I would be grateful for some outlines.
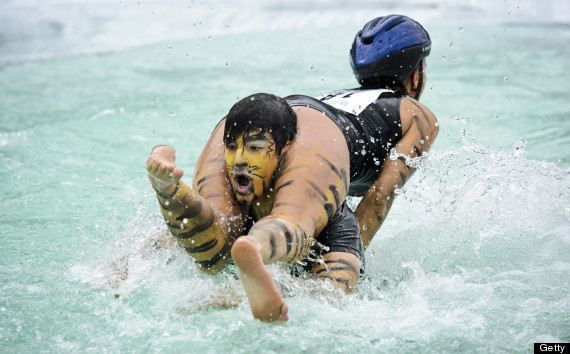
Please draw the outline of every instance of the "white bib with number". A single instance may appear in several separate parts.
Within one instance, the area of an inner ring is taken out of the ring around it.
[[[318,99],[327,104],[336,108],[355,115],[359,115],[362,111],[377,99],[383,92],[395,92],[387,89],[371,89],[369,90],[344,90],[332,92]]]

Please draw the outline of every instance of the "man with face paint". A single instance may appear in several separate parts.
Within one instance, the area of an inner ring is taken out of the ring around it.
[[[197,164],[192,190],[180,179],[184,173],[175,165],[175,151],[169,146],[156,146],[147,162],[147,169],[169,229],[172,234],[205,272],[217,272],[233,259],[237,265],[254,317],[266,321],[284,321],[288,319],[287,307],[264,264],[284,261],[293,264],[307,256],[315,237],[319,243],[313,248],[313,252],[325,251],[319,263],[306,260],[308,270],[317,278],[327,280],[348,293],[355,288],[363,265],[363,246],[360,237],[358,220],[344,202],[348,188],[349,153],[342,134],[334,122],[313,109],[296,108],[296,113],[284,99],[270,94],[256,94],[245,98],[234,105],[224,120],[218,125]],[[299,112],[307,112],[301,115],[303,131],[297,131]]]
[[[429,110],[418,102],[425,85],[425,60],[431,45],[426,31],[416,22],[404,16],[391,15],[371,21],[357,34],[351,53],[351,63],[361,88],[337,91],[318,99],[298,95],[282,98],[266,94],[252,95],[236,103],[225,118],[218,124],[197,163],[192,190],[180,180],[183,173],[175,164],[174,150],[167,146],[155,146],[147,163],[148,172],[170,232],[205,272],[216,272],[225,267],[233,258],[244,286],[254,317],[266,321],[284,321],[288,319],[287,307],[265,265],[274,262],[294,263],[305,258],[315,238],[321,245],[322,261],[309,263],[308,269],[315,277],[328,281],[347,292],[354,290],[363,266],[363,246],[367,246],[380,227],[392,205],[396,188],[400,188],[415,170],[410,162],[427,151],[437,135],[437,120]],[[355,215],[344,202],[347,195],[363,196]],[[414,33],[411,45],[396,42]],[[395,35],[394,31],[401,31],[407,36]],[[392,52],[381,52],[387,46]],[[390,151],[395,159],[387,158]]]

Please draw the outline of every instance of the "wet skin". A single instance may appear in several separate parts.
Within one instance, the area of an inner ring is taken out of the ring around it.
[[[317,236],[344,200],[348,189],[349,163],[348,149],[343,136],[337,126],[320,112],[306,107],[296,107],[296,112],[299,120],[297,137],[279,156],[275,156],[272,139],[264,134],[263,139],[255,132],[235,141],[235,145],[223,148],[223,122],[216,128],[197,163],[194,188],[221,214],[232,216],[226,219],[241,219],[250,208],[258,220],[246,236],[236,240],[235,229],[230,229],[226,236],[229,243],[233,242],[232,256],[238,267],[254,316],[265,321],[286,320],[287,309],[265,265],[277,261],[293,263],[303,257],[309,246],[309,239]],[[326,263],[311,270],[318,278],[325,279],[347,292],[351,291],[357,283],[360,263],[356,256],[342,252],[332,252],[325,255]],[[240,182],[241,176],[251,177],[251,183],[244,179]],[[229,188],[233,193],[219,193]],[[226,177],[219,171],[226,171]]]
[[[223,143],[224,120],[217,126],[197,163],[192,191],[180,180],[180,187],[174,199],[181,205],[178,210],[163,208],[164,200],[158,197],[167,224],[174,236],[192,234],[199,246],[185,247],[199,265],[204,264],[203,270],[215,272],[223,268],[229,261],[229,249],[237,265],[254,317],[266,321],[283,321],[288,318],[287,309],[265,265],[277,261],[293,263],[304,255],[308,247],[308,240],[317,236],[346,197],[349,184],[349,155],[344,137],[332,121],[316,110],[305,107],[294,107],[298,120],[298,135],[280,157],[274,171],[275,159],[269,139],[250,138],[263,146],[249,145],[247,136],[228,150]],[[401,187],[415,170],[407,164],[407,159],[422,156],[430,147],[437,135],[437,119],[427,108],[412,98],[404,98],[400,108],[403,137],[395,146],[396,153],[404,155],[395,160],[386,159],[378,179],[364,196],[356,211],[359,220],[363,242],[366,247],[380,227],[393,202],[395,188]],[[342,252],[332,252],[324,255],[326,263],[310,270],[319,278],[325,279],[347,292],[354,288],[358,280],[359,261],[354,255]],[[193,230],[181,232],[169,223],[169,213],[180,214],[197,204],[201,205],[200,214],[191,220]],[[244,238],[245,221],[250,208],[258,221]],[[256,149],[265,149],[265,155],[257,155]],[[173,157],[169,165],[174,173]],[[182,243],[189,240],[176,237]],[[413,76],[413,83],[417,85],[417,78]]]

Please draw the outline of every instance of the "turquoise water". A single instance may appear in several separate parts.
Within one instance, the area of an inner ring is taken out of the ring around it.
[[[290,308],[290,321],[280,326],[253,321],[240,284],[232,275],[204,276],[177,247],[158,249],[152,244],[165,228],[143,168],[152,146],[165,143],[177,147],[178,161],[190,181],[195,162],[213,127],[237,99],[262,91],[284,95],[300,93],[316,96],[335,89],[356,86],[348,62],[348,49],[358,25],[325,23],[313,29],[279,28],[269,31],[244,28],[242,32],[163,41],[109,51],[7,60],[0,66],[0,351],[5,352],[435,352],[530,352],[534,342],[570,342],[570,107],[568,100],[570,31],[565,23],[453,23],[428,20],[425,24],[435,44],[428,62],[428,86],[422,100],[440,120],[440,135],[430,155],[421,162],[417,173],[401,191],[388,219],[366,253],[368,270],[355,294],[343,296],[322,284],[291,276],[279,265],[271,268]]]

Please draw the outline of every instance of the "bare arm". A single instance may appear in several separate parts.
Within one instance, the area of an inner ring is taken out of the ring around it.
[[[152,185],[156,191],[161,210],[169,230],[179,243],[196,261],[199,267],[204,271],[212,273],[222,269],[229,263],[231,246],[235,238],[243,233],[245,222],[245,217],[233,198],[225,170],[225,164],[223,158],[224,151],[221,136],[223,132],[223,124],[219,124],[202,153],[197,163],[194,184],[192,189],[180,180],[184,173],[174,164],[175,156],[174,149],[167,146],[158,146],[153,149],[147,163],[147,168]]]
[[[387,157],[384,163],[379,177],[375,183],[371,186],[362,199],[355,212],[359,220],[361,231],[361,236],[365,247],[367,247],[376,233],[380,228],[388,213],[394,200],[396,188],[401,188],[416,169],[406,164],[406,158],[413,158],[421,156],[431,147],[438,133],[437,119],[427,108],[417,101],[411,98],[404,98],[400,107],[400,114],[402,125],[402,138],[394,148],[397,154],[403,154],[394,160]]]

